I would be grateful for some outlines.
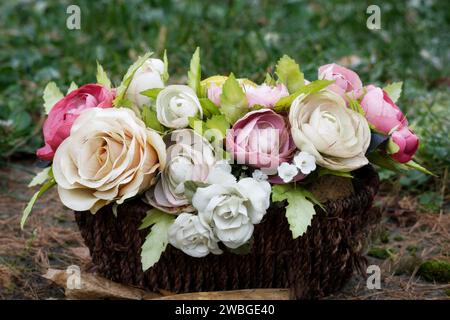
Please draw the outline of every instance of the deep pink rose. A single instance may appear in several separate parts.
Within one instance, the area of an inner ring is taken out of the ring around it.
[[[408,125],[408,123],[405,117],[399,108],[391,99],[386,92],[380,88],[370,85],[366,87],[367,92],[361,101],[361,105],[365,112],[365,115],[369,123],[373,125],[376,129],[382,133],[389,134],[390,131],[395,128],[400,129]]]
[[[235,123],[232,129],[228,131],[226,139],[227,149],[239,164],[246,164],[253,167],[260,168],[267,168],[267,174],[275,174],[280,163],[290,161],[296,148],[292,138],[286,121],[284,117],[269,109],[261,109],[248,113],[242,118]]]
[[[62,142],[69,136],[72,125],[75,120],[83,110],[94,107],[105,108],[112,107],[112,103],[115,93],[98,84],[87,84],[73,91],[56,103],[52,108],[43,126],[43,130],[45,146],[37,150],[37,156],[44,160],[52,160],[56,150]]]
[[[397,161],[401,163],[405,163],[411,160],[416,152],[418,148],[419,144],[419,139],[408,127],[404,127],[399,130],[394,131],[391,136],[392,141],[399,146],[399,150],[396,154],[392,154],[392,158]]]
[[[359,77],[355,72],[351,70],[333,63],[321,66],[318,71],[318,79],[335,80],[335,82],[328,87],[332,91],[338,94],[344,98],[347,95],[354,99],[356,99],[361,95],[362,91],[362,83]]]

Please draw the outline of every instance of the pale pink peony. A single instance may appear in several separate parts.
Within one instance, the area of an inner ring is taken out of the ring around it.
[[[262,107],[272,108],[280,98],[290,95],[287,89],[282,83],[276,86],[270,86],[263,84],[255,87],[248,85],[244,86],[246,97],[250,107],[257,105],[264,106]]]
[[[258,105],[268,108],[272,108],[278,100],[284,97],[289,95],[287,88],[282,84],[275,86],[271,86],[264,84],[257,86],[249,85],[245,84],[243,87],[249,106],[252,107]],[[220,106],[221,101],[220,97],[222,93],[222,87],[212,83],[208,89],[207,93],[208,97],[212,102],[218,106]]]
[[[265,168],[267,174],[275,174],[278,167],[282,162],[288,162],[292,159],[295,146],[289,131],[288,124],[284,117],[269,109],[261,109],[248,113],[242,118],[235,123],[232,129],[228,131],[226,141],[227,149],[239,164],[246,164],[253,167],[260,168]]]
[[[332,63],[321,66],[318,71],[318,79],[332,80],[336,81],[328,87],[332,91],[338,94],[344,98],[347,95],[354,99],[358,98],[362,92],[362,83],[359,77],[355,72],[351,70],[336,64]]]
[[[112,106],[112,102],[114,98],[115,93],[98,84],[87,84],[73,91],[56,103],[49,112],[48,117],[44,123],[43,130],[45,146],[37,150],[37,156],[44,160],[52,160],[57,149],[62,142],[70,135],[70,131],[73,123],[84,109],[97,107],[102,108],[108,108]]]
[[[361,106],[365,112],[365,115],[369,123],[373,125],[375,129],[382,133],[389,134],[392,129],[400,129],[408,125],[407,120],[397,105],[392,101],[387,93],[380,88],[370,85],[366,87],[367,92],[361,102]]]
[[[392,141],[399,146],[399,151],[394,154],[392,154],[392,158],[397,161],[401,163],[405,163],[410,161],[413,157],[417,150],[419,145],[419,139],[408,127],[404,127],[399,130],[394,131],[391,136]]]

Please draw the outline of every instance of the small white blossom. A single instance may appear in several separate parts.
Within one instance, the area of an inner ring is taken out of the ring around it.
[[[278,168],[278,173],[279,177],[283,180],[283,182],[287,183],[292,181],[294,177],[298,174],[298,170],[296,166],[297,165],[286,163],[288,162],[283,162]]]
[[[253,179],[254,179],[258,181],[267,181],[268,179],[268,175],[263,172],[264,171],[259,170],[255,170],[252,174]]]
[[[307,152],[303,151],[297,153],[294,157],[293,161],[296,167],[304,174],[308,174],[315,170],[316,168],[316,162],[315,157]]]

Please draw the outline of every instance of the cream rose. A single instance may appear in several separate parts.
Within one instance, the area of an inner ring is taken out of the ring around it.
[[[113,202],[120,204],[126,199],[130,198],[147,189],[154,183],[155,176],[159,170],[163,169],[166,161],[165,145],[162,139],[156,132],[146,128],[144,124],[130,109],[120,108],[103,109],[99,108],[92,108],[82,112],[73,125],[70,136],[62,143],[55,154],[53,165],[53,173],[58,186],[59,195],[63,204],[72,209],[79,211],[90,210],[93,214],[106,204]]]
[[[146,60],[142,66],[137,69],[128,87],[126,95],[129,100],[135,105],[140,108],[144,105],[149,105],[151,101],[149,97],[142,95],[141,92],[149,89],[160,88],[164,88],[164,82],[162,78],[162,75],[164,71],[164,64],[162,60],[150,58],[151,59]]]
[[[325,90],[314,94],[306,95],[301,95],[295,99],[290,108],[289,118],[293,138],[296,145],[301,151],[305,151],[315,157],[317,163],[322,166],[333,170],[346,171],[351,171],[359,168],[367,164],[369,160],[364,156],[367,150],[370,142],[370,130],[366,119],[360,114],[346,107],[344,99],[334,92]]]
[[[183,85],[170,85],[163,89],[158,95],[156,101],[156,107],[157,117],[161,124],[170,128],[186,128],[189,123],[189,117],[199,116],[201,119],[203,115],[200,103],[195,93],[190,87]]]
[[[209,142],[193,130],[189,129],[180,129],[172,132],[170,136],[171,140],[171,144],[167,149],[167,164],[156,185],[145,193],[145,198],[149,204],[163,211],[176,214],[182,212],[190,212],[194,211],[185,195],[184,183],[188,181],[205,182],[216,161],[214,154],[213,148]]]
[[[178,249],[191,256],[199,258],[208,255],[209,253],[218,254],[222,253],[218,245],[218,240],[215,236],[210,228],[202,223],[197,215],[187,213],[183,213],[179,215],[175,221],[170,227],[168,232],[169,236],[168,236],[170,244]]]

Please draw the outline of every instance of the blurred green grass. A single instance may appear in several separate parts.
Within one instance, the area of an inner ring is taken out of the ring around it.
[[[58,1],[2,0],[0,8],[0,158],[21,157],[32,154],[42,143],[40,128],[43,120],[41,94],[47,81],[54,81],[62,88],[67,88],[72,80],[79,84],[95,81],[95,59],[99,60],[117,85],[127,67],[139,55],[151,49],[159,55],[167,47],[171,75],[180,78],[186,73],[190,57],[196,46],[201,46],[202,71],[205,76],[232,72],[261,82],[266,71],[271,70],[279,57],[286,52],[301,64],[307,78],[314,79],[319,65],[340,60],[359,73],[364,83],[382,84],[392,81],[404,81],[404,92],[399,104],[422,139],[419,157],[424,164],[442,176],[450,161],[450,49],[450,2],[436,0],[380,1],[382,30],[372,31],[366,27],[368,1],[271,1],[259,0],[199,1],[138,0]],[[66,25],[66,7],[75,3],[81,7],[81,30],[67,30]],[[402,177],[403,183],[412,187],[429,184],[429,179],[416,173]]]

